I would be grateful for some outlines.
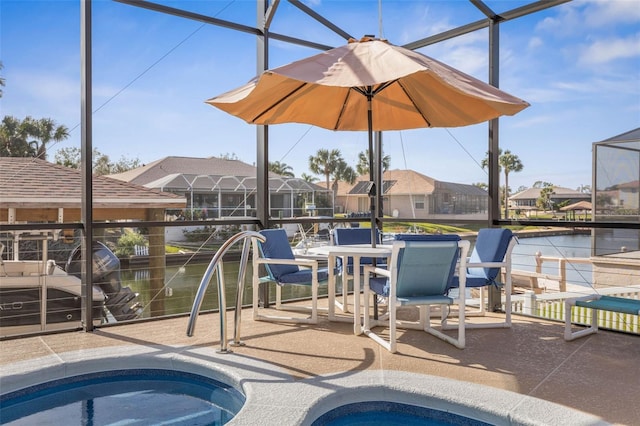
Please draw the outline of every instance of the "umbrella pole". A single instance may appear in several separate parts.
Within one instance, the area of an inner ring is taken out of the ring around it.
[[[377,238],[376,225],[376,200],[378,188],[377,187],[375,168],[375,162],[373,136],[372,100],[373,96],[372,91],[372,87],[368,86],[366,93],[367,99],[368,141],[369,167],[369,179],[373,184],[372,189],[369,194],[370,200],[371,239],[372,247],[376,247]]]
[[[369,154],[369,175],[370,179],[373,183],[372,190],[369,195],[370,199],[371,229],[371,243],[372,247],[376,248],[377,238],[376,209],[376,204],[377,193],[381,189],[377,188],[376,169],[377,166],[374,161],[374,154],[373,131],[372,104],[373,95],[371,86],[369,86],[366,93],[367,99],[368,138]],[[378,307],[377,298],[374,292],[373,299],[373,308],[374,320],[378,320]],[[372,260],[373,267],[376,268],[376,259],[375,256]],[[354,291],[360,291],[360,289],[354,289]],[[365,303],[369,303],[367,300]]]

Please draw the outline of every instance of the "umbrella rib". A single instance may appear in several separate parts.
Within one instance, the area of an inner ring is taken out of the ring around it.
[[[402,81],[397,81],[398,84],[409,100],[410,100],[416,111],[418,111],[423,119],[427,125],[427,127],[432,127],[430,122],[426,116],[424,115],[422,111],[415,102],[414,100],[409,93],[405,88],[401,82]]]
[[[394,80],[389,81],[382,84],[376,89],[372,92],[372,96],[374,96],[381,92],[383,90],[395,83],[400,81],[398,79],[394,79]]]
[[[277,101],[266,108],[259,114],[252,119],[251,122],[254,123],[258,120],[263,116],[282,103],[286,100],[304,87],[307,83],[302,81],[299,86],[290,91],[289,93],[284,96],[280,97]]]
[[[348,101],[350,96],[351,90],[346,90],[346,95],[342,103],[342,105],[335,124],[332,130],[336,130],[338,129],[340,125],[341,119],[342,118]],[[355,87],[351,87],[350,89],[355,90],[359,92],[361,92],[360,88]]]

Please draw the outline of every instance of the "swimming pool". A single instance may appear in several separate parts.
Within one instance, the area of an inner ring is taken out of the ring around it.
[[[368,425],[403,426],[450,426],[454,425],[475,426],[491,426],[490,424],[453,413],[429,408],[387,401],[368,401],[343,405],[324,414],[313,422],[311,426],[364,426]]]
[[[62,424],[66,425],[107,424],[165,424],[194,426],[199,425],[224,425],[234,417],[244,404],[245,398],[238,390],[219,381],[189,373],[170,370],[150,369],[126,369],[93,373],[70,377],[36,385],[0,396],[0,419],[4,425]]]
[[[601,425],[606,423],[597,417],[529,396],[481,385],[430,375],[388,370],[342,371],[306,379],[296,379],[279,366],[237,353],[217,354],[214,347],[184,347],[141,345],[123,345],[118,347],[98,348],[60,353],[2,366],[0,377],[2,393],[6,394],[55,381],[73,377],[122,369],[154,369],[193,374],[217,381],[237,390],[246,397],[244,405],[226,425],[310,426],[324,414],[344,405],[371,401],[385,401],[432,409],[467,417],[495,425],[534,425],[579,424]],[[175,416],[178,411],[174,406],[168,416]],[[68,422],[56,423],[67,426]]]

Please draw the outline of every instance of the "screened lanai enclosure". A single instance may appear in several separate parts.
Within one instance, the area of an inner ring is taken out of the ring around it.
[[[593,193],[594,221],[599,222],[609,221],[638,224],[640,220],[640,128],[638,128],[593,144],[594,189]],[[594,229],[594,255],[616,255],[624,257],[632,256],[640,250],[640,230],[624,228],[618,229]]]
[[[596,292],[638,299],[640,292],[639,202],[640,146],[638,130],[594,144],[593,199],[594,210],[588,221],[561,220],[551,216],[520,220],[501,216],[502,186],[500,165],[500,117],[480,123],[472,143],[479,147],[479,158],[469,159],[456,143],[441,144],[420,133],[425,155],[407,150],[406,157],[424,160],[439,148],[440,157],[456,159],[455,173],[471,166],[483,169],[482,182],[437,182],[436,188],[414,187],[400,192],[398,200],[384,194],[395,187],[382,183],[382,147],[393,143],[387,132],[375,132],[369,172],[356,181],[357,194],[339,193],[342,182],[329,185],[333,177],[318,172],[317,183],[270,173],[268,163],[286,159],[287,149],[303,150],[305,160],[315,153],[298,134],[284,136],[279,125],[253,125],[236,120],[233,137],[223,139],[191,116],[175,121],[173,113],[181,107],[169,103],[165,116],[154,118],[153,125],[168,131],[203,125],[201,145],[209,147],[208,155],[242,149],[241,141],[250,140],[249,161],[244,166],[237,163],[224,170],[198,171],[191,165],[138,180],[145,168],[98,180],[91,172],[96,116],[100,71],[94,69],[94,50],[111,40],[94,40],[94,26],[104,26],[104,14],[94,13],[94,6],[115,5],[136,11],[128,24],[142,33],[150,29],[145,19],[161,16],[158,28],[194,21],[216,31],[207,42],[208,48],[227,43],[242,47],[230,59],[214,51],[183,50],[179,70],[152,70],[158,73],[167,72],[166,82],[192,78],[194,57],[210,57],[210,66],[225,64],[225,76],[234,81],[239,66],[252,77],[282,63],[284,58],[300,59],[366,36],[348,33],[351,22],[343,16],[323,16],[312,2],[267,0],[229,2],[242,10],[225,19],[201,11],[212,2],[120,0],[101,2],[83,0],[80,15],[81,161],[73,182],[42,177],[35,183],[28,166],[6,178],[10,188],[12,180],[33,183],[41,189],[55,186],[61,196],[47,199],[24,191],[9,200],[0,193],[0,242],[21,255],[11,259],[3,249],[0,271],[1,301],[0,338],[71,329],[91,330],[117,323],[188,315],[209,262],[223,243],[218,230],[285,228],[324,231],[339,227],[377,227],[391,240],[396,232],[455,233],[473,242],[479,228],[511,227],[520,238],[512,259],[515,292],[512,298],[513,313],[561,320],[563,301],[572,295]],[[500,61],[500,38],[522,33],[514,24],[520,19],[562,5],[569,0],[519,2],[455,1],[456,7],[470,8],[478,19],[416,33],[416,40],[390,40],[416,52],[448,42],[456,49],[455,41],[466,36],[480,41],[482,77],[490,86],[500,87],[500,67],[514,66],[514,61]],[[93,287],[114,280],[137,295],[130,317],[119,321],[102,308],[110,296]],[[224,258],[226,283],[237,283],[242,255],[239,247]],[[207,80],[189,100],[203,105],[206,98],[238,86],[226,81],[212,90]],[[639,334],[637,317],[619,316],[602,326]],[[112,252],[108,280],[95,257],[97,245]],[[218,311],[218,289],[209,286],[202,311]],[[308,289],[286,287],[282,293],[285,300],[310,298]],[[487,309],[504,312],[501,291],[493,289]],[[29,282],[31,298],[27,304],[9,281]],[[322,35],[311,40],[288,33],[307,25]],[[172,155],[181,156],[194,141],[175,137]],[[243,307],[251,304],[251,269],[245,275],[246,292],[238,296]],[[321,142],[323,149],[341,141],[344,132],[333,132]],[[50,315],[64,300],[72,302],[70,315]],[[224,288],[227,307],[236,305],[236,287]],[[62,281],[70,283],[75,293],[65,294],[56,287]],[[269,305],[276,296],[262,290],[260,304]],[[368,141],[345,155],[351,164]],[[207,120],[216,121],[220,112],[207,105]],[[27,259],[35,261],[29,272],[15,270]],[[297,17],[275,25],[282,10]],[[147,151],[154,151],[154,139],[139,141]],[[124,96],[118,112],[136,115],[127,106]],[[126,195],[136,190],[152,201],[143,207],[141,196]],[[409,173],[398,155],[393,164]],[[510,141],[518,141],[517,127],[510,132]],[[184,234],[189,241],[176,241],[175,234]],[[329,245],[330,237],[312,241]],[[320,286],[320,297],[327,296],[327,287]],[[71,205],[75,215],[62,214]],[[479,166],[486,153],[487,168]],[[354,4],[375,6],[374,1]],[[228,124],[216,122],[217,130]],[[401,24],[405,17],[393,15]],[[137,55],[122,61],[136,61]]]
[[[172,174],[158,180],[145,184],[146,187],[182,195],[187,199],[187,205],[185,209],[166,212],[177,220],[196,219],[217,219],[239,217],[256,218],[256,178],[249,176],[228,176],[181,174]],[[333,217],[332,192],[312,183],[297,178],[269,177],[269,196],[270,216],[276,218],[291,218],[317,215]]]

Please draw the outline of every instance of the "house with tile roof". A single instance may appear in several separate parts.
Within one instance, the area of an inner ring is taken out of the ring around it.
[[[176,215],[183,215],[188,218],[205,218],[216,219],[228,217],[251,217],[256,215],[255,198],[257,183],[257,168],[239,160],[211,157],[205,158],[170,156],[158,160],[138,168],[109,176],[112,178],[182,196],[187,204],[185,211],[177,211]],[[312,215],[333,216],[332,193],[321,186],[296,178],[289,178],[269,172],[269,195],[271,216],[285,218]]]
[[[540,197],[542,188],[529,188],[512,195],[508,198],[509,202],[509,210],[521,214],[530,215],[530,213],[540,210],[537,206],[537,201]],[[591,194],[558,186],[554,186],[549,198],[555,211],[559,208],[555,206],[563,206],[577,203],[581,201],[591,201]]]
[[[83,177],[81,171],[34,158],[0,157],[0,223],[65,222],[80,222],[82,199],[82,183]],[[95,221],[120,220],[148,220],[159,211],[184,208],[186,203],[182,197],[104,176],[93,176],[93,215]]]
[[[446,218],[451,219],[452,215],[463,216],[467,219],[486,219],[488,204],[488,193],[484,189],[471,185],[440,181],[412,170],[387,170],[383,176],[383,214],[387,216],[406,218]],[[370,211],[368,192],[368,176],[360,176],[353,185],[343,181],[339,182],[336,197],[336,209],[348,214],[362,212],[366,213]]]

